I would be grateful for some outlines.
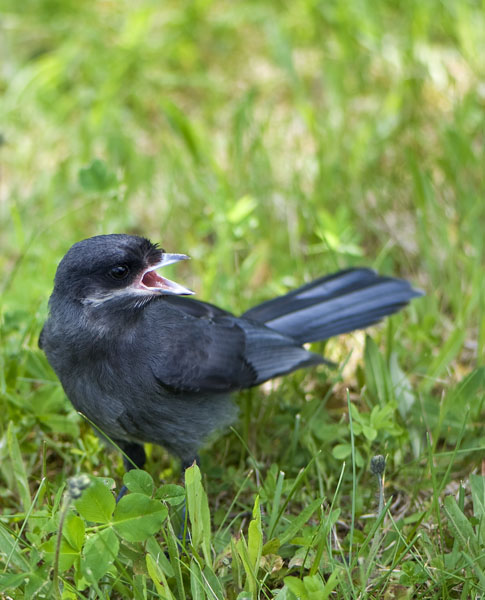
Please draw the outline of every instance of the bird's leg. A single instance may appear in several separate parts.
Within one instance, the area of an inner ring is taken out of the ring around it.
[[[118,446],[123,452],[123,461],[126,472],[136,468],[141,469],[144,467],[146,460],[146,454],[143,445],[135,443],[120,441],[121,442],[116,442]],[[118,503],[122,497],[126,494],[127,490],[126,486],[123,484],[117,497],[116,502]]]
[[[122,444],[118,444],[120,448],[124,453],[123,458],[125,469],[127,471],[134,469],[134,468],[143,469],[146,461],[146,456],[144,446],[140,444],[136,443],[131,443],[123,442]]]

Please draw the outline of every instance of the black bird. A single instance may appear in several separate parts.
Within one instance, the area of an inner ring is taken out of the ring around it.
[[[182,254],[169,254],[145,238],[122,234],[95,236],[74,244],[59,264],[49,305],[49,316],[41,333],[39,342],[72,404],[124,451],[126,468],[143,467],[145,461],[144,442],[159,444],[181,459],[183,469],[192,464],[204,439],[215,429],[229,424],[236,415],[229,394],[234,391],[255,386],[277,376],[326,362],[320,355],[308,351],[301,345],[368,326],[401,309],[413,298],[422,295],[403,280],[380,276],[368,268],[350,269],[317,279],[285,295],[257,305],[239,317],[210,304],[183,297],[194,292],[156,274],[158,268],[188,258]]]

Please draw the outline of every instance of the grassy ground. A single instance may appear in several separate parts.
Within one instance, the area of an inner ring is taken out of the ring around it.
[[[0,213],[1,324],[0,505],[0,593],[6,598],[71,598],[173,599],[478,598],[485,593],[485,478],[481,475],[484,456],[485,321],[484,306],[485,147],[484,130],[485,22],[483,2],[464,0],[326,2],[321,0],[225,2],[221,0],[134,2],[30,0],[23,3],[2,1],[0,83],[2,115]],[[203,488],[196,467],[187,473],[186,490],[192,543],[178,552],[174,530],[184,493],[179,484],[179,465],[158,448],[149,448],[148,474],[133,472],[126,481],[132,493],[114,510],[111,477],[119,488],[123,476],[121,461],[98,441],[89,426],[72,410],[37,344],[57,262],[74,240],[109,232],[138,232],[161,242],[168,251],[189,253],[194,260],[177,267],[176,279],[206,299],[236,312],[331,270],[359,264],[412,279],[427,295],[378,327],[315,346],[341,365],[338,370],[314,369],[240,395],[240,417],[233,429],[210,441],[202,454]],[[77,487],[67,480],[84,472],[97,477],[76,501]],[[57,532],[64,524],[59,559],[55,559]],[[374,459],[377,454],[386,457],[385,475]]]

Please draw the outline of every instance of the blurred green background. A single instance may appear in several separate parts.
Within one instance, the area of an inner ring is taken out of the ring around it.
[[[125,232],[145,235],[171,252],[188,253],[193,259],[167,274],[197,292],[197,297],[237,312],[332,270],[360,264],[411,279],[427,296],[371,333],[381,351],[367,343],[363,366],[364,335],[357,334],[327,343],[326,353],[341,364],[348,360],[343,379],[335,375],[330,388],[326,369],[293,376],[277,387],[243,397],[238,431],[261,465],[275,464],[294,473],[320,448],[320,472],[311,485],[332,495],[344,460],[350,453],[345,387],[349,385],[366,427],[373,406],[380,404],[382,420],[356,436],[362,478],[373,453],[389,454],[389,464],[412,499],[412,511],[422,507],[424,482],[418,467],[430,443],[433,451],[468,448],[447,472],[449,458],[442,458],[443,485],[466,476],[482,456],[485,343],[484,229],[485,225],[485,10],[479,0],[293,1],[142,1],[1,0],[0,73],[0,240],[2,361],[0,434],[6,439],[8,422],[14,426],[30,483],[41,477],[40,444],[48,443],[48,471],[58,486],[64,477],[80,470],[110,475],[116,463],[72,410],[36,345],[58,261],[76,240],[102,233]],[[218,465],[231,464],[231,484],[237,487],[245,474],[245,448],[230,432],[205,457],[212,489],[229,485]],[[2,496],[14,513],[19,502],[5,444],[0,447]],[[406,382],[391,398],[383,398],[372,383],[377,363],[385,369],[390,382]],[[173,477],[171,462],[159,453],[151,471]],[[374,502],[372,488],[359,498],[361,513]],[[295,415],[302,415],[302,430],[295,429]],[[408,459],[413,466],[397,475]]]
[[[388,272],[410,274],[429,294],[428,304],[446,314],[434,325],[441,338],[458,314],[462,328],[477,326],[477,306],[467,306],[483,262],[483,169],[484,165],[483,14],[477,2],[254,2],[26,2],[18,13],[15,3],[4,2],[1,77],[2,107],[2,218],[1,269],[7,275],[5,305],[19,304],[31,310],[46,298],[57,261],[74,241],[94,234],[121,231],[142,232],[171,250],[188,252],[194,259],[183,276],[205,297],[237,308],[321,272],[355,263],[372,264]],[[99,172],[91,166],[94,159],[103,160]]]

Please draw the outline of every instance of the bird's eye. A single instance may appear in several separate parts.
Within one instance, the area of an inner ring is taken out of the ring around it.
[[[109,274],[113,279],[118,280],[122,280],[126,278],[128,276],[129,272],[129,267],[126,265],[120,265],[113,267],[109,272]]]

